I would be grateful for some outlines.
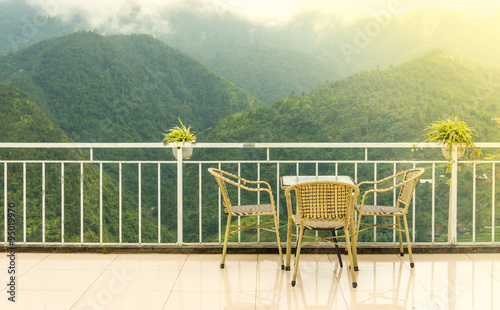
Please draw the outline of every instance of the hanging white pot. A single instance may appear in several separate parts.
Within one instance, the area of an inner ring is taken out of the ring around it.
[[[465,152],[466,147],[455,145],[453,147],[457,149],[457,159],[461,159]],[[445,158],[448,159],[451,155],[450,151],[448,151],[450,145],[446,144],[442,146],[442,153]]]
[[[172,147],[172,151],[175,158],[177,159],[178,149],[181,148],[182,148],[182,159],[190,159],[191,155],[192,157],[193,149],[193,144],[196,142],[194,141],[190,142],[185,142],[184,144],[181,142],[171,143]]]

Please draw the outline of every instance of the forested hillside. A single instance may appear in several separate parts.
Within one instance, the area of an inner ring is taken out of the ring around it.
[[[439,50],[434,50],[421,57],[397,67],[381,70],[359,73],[345,79],[322,86],[307,94],[293,94],[270,107],[247,110],[230,116],[223,120],[211,134],[211,140],[228,142],[239,141],[257,142],[261,141],[300,142],[383,142],[424,141],[424,128],[437,119],[458,115],[478,131],[480,141],[498,141],[500,137],[500,126],[491,119],[500,114],[500,70],[480,65],[445,53]]]
[[[61,127],[72,140],[88,142],[143,142],[160,141],[162,132],[176,124],[178,116],[187,124],[196,124],[196,131],[215,126],[224,116],[261,104],[260,102],[209,70],[199,62],[184,55],[163,43],[146,35],[119,35],[106,37],[95,33],[78,33],[43,41],[17,53],[0,58],[0,81],[12,83],[29,94],[51,121]]]
[[[5,84],[0,84],[0,142],[70,142],[69,138],[60,128],[55,125],[45,116],[36,103],[30,100],[26,94],[13,85]]]
[[[477,14],[452,10],[421,9],[408,11],[390,11],[383,6],[366,14],[352,17],[337,13],[318,10],[302,11],[285,22],[255,22],[241,17],[237,6],[226,5],[220,0],[190,11],[196,4],[196,0],[177,9],[161,11],[155,18],[145,21],[134,15],[115,18],[113,24],[105,23],[96,26],[92,25],[93,19],[87,14],[64,15],[64,5],[52,7],[48,4],[30,7],[22,1],[8,0],[0,3],[0,25],[3,30],[0,36],[0,55],[15,51],[44,39],[58,36],[83,29],[105,34],[129,34],[134,32],[150,34],[186,54],[199,60],[216,73],[265,103],[272,104],[291,93],[309,92],[327,80],[332,81],[363,71],[403,63],[433,48],[438,47],[454,54],[470,57],[488,64],[500,64],[497,30],[500,18],[497,13],[486,18]]]
[[[259,99],[265,103],[271,104],[287,96],[292,92],[307,92],[329,81],[339,79],[333,64],[313,54],[296,50],[258,44],[248,44],[229,51],[221,51],[217,56],[207,61],[207,66],[213,68],[214,72],[226,78],[251,94],[255,94]]]
[[[41,160],[88,160],[88,155],[73,149],[0,149],[0,158],[12,162],[0,163],[1,172],[7,169],[7,181],[4,180],[4,173],[0,173],[0,188],[2,193],[7,192],[7,197],[0,196],[0,205],[4,205],[4,199],[16,205],[16,213],[22,215],[26,203],[26,242],[42,242],[42,211],[46,217],[45,230],[46,242],[60,242],[63,237],[61,233],[62,220],[64,216],[64,242],[80,242],[81,220],[82,216],[80,203],[83,195],[84,212],[83,217],[83,234],[85,242],[99,242],[100,205],[99,201],[100,189],[100,175],[99,166],[92,163],[71,163],[49,162],[42,166],[41,162],[27,162],[24,170],[23,163],[14,161],[25,159],[32,161]],[[67,135],[59,128],[46,118],[36,104],[24,93],[13,85],[0,84],[0,142],[71,142]],[[119,216],[122,212],[122,224],[123,242],[138,242],[139,231],[138,227],[139,215],[137,192],[137,165],[122,165],[123,180],[122,209],[119,211],[118,166],[110,164],[103,167],[102,177],[103,191],[103,242],[119,242]],[[141,236],[142,242],[154,242],[158,240],[157,209],[150,205],[156,206],[157,197],[143,193],[142,227]],[[162,219],[163,226],[161,232],[163,242],[174,242],[175,221],[173,208],[165,208]],[[23,216],[19,216],[16,221],[17,236],[23,237]],[[143,167],[144,174],[151,173],[149,167]],[[26,200],[22,189],[26,183]],[[168,205],[166,193],[162,203]],[[169,172],[165,167],[162,172],[166,176]],[[148,180],[143,180],[144,187],[148,186]],[[45,187],[45,200],[41,197]],[[83,192],[80,183],[83,175]],[[165,177],[164,188],[168,188]],[[63,170],[64,179],[60,179]]]

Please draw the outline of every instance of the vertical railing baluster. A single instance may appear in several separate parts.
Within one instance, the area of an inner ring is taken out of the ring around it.
[[[260,161],[257,165],[257,181],[260,181]],[[260,243],[261,230],[259,229],[257,229],[257,243]],[[260,192],[257,192],[257,204],[260,204]],[[257,216],[257,225],[260,225],[260,216],[261,215]],[[258,184],[258,188],[260,188],[260,184]]]
[[[99,214],[99,218],[100,226],[99,224],[100,230],[99,234],[100,236],[100,244],[104,243],[103,242],[103,164],[102,161],[99,165]]]
[[[7,245],[8,241],[7,235],[8,225],[7,219],[8,215],[7,213],[8,205],[8,182],[7,163],[5,162],[3,163],[4,167],[4,241]]]
[[[431,238],[433,245],[435,242],[435,210],[436,202],[435,198],[436,198],[435,194],[436,182],[435,176],[436,172],[436,165],[434,162],[432,165],[432,212],[431,220],[432,222],[432,229],[431,227],[432,233],[432,240]]]
[[[416,224],[416,195],[417,189],[416,186],[413,192],[412,205],[413,203],[412,216],[412,240],[406,242],[415,242],[416,234],[415,226]],[[414,162],[413,166],[414,170],[416,168],[416,164]]]
[[[276,186],[277,190],[276,199],[276,208],[278,224],[279,224],[280,214],[280,190],[281,192],[280,185],[280,164],[278,161],[277,166],[277,175]]]
[[[203,164],[199,163],[199,242],[201,245],[202,241],[202,165]]]
[[[495,204],[496,198],[495,200],[496,188],[496,167],[495,163],[492,163],[492,210],[492,242],[494,245],[495,241]]]
[[[238,187],[238,205],[241,205],[241,189],[242,188]],[[238,163],[238,177],[241,177],[241,163]],[[238,230],[238,243],[242,242],[241,241],[241,232],[242,231]],[[238,216],[238,226],[242,225],[241,224],[241,216]],[[238,182],[239,183],[240,183],[239,179]]]
[[[23,242],[26,243],[27,241],[26,225],[27,211],[26,192],[26,162],[23,162]]]
[[[141,163],[138,163],[138,241],[140,245],[142,242],[142,181],[142,168]]]
[[[476,236],[476,180],[477,176],[476,175],[477,164],[475,161],[473,164],[473,172],[472,176],[473,178],[472,201],[472,240],[473,244],[475,244]]]
[[[377,228],[376,225],[373,230],[373,242],[376,243],[377,241]],[[377,181],[377,163],[374,163],[374,181]],[[374,195],[374,205],[377,205],[377,192],[375,192]],[[374,216],[373,223],[375,225],[377,224],[377,216]],[[377,189],[377,184],[374,184],[374,189]]]
[[[357,185],[358,179],[358,163],[355,163],[354,166],[354,180]]]
[[[81,227],[80,228],[80,243],[83,244],[84,242],[84,190],[83,183],[84,177],[83,162],[81,162],[80,165],[80,213],[81,213],[80,220]]]
[[[122,164],[120,161],[119,166],[119,243],[121,244],[123,240],[122,235],[122,203],[122,195]]]
[[[393,191],[393,206],[396,206],[397,200],[397,191],[395,188]],[[393,174],[394,176],[397,172],[397,165],[395,162],[393,165]],[[396,230],[393,230],[393,243],[396,243]],[[393,180],[393,186],[397,184],[397,181],[395,177]],[[393,217],[393,225],[396,225],[396,217]]]
[[[46,184],[45,167],[45,162],[43,162],[42,165],[42,243],[45,244],[45,239],[46,221],[45,217],[46,207]]]
[[[222,215],[221,196],[221,191],[219,187],[218,188],[218,223],[219,245],[222,241],[221,235],[222,223]],[[220,171],[221,167],[221,163],[218,163],[218,168]]]
[[[64,179],[65,169],[64,162],[62,162],[61,165],[61,241],[63,245],[64,245],[65,240],[64,229],[65,216],[64,218],[65,207],[64,209],[65,201],[65,183]]]
[[[315,165],[315,176],[318,177],[319,175],[319,171],[318,162],[316,162]],[[315,232],[315,236],[317,237],[319,236],[319,232],[317,229]]]
[[[183,180],[182,147],[178,147],[177,150],[177,245],[183,245]]]
[[[157,172],[158,177],[157,184],[158,191],[157,196],[158,200],[157,204],[158,224],[158,242],[160,245],[161,241],[161,164],[159,163],[157,164],[158,168],[158,174]]]

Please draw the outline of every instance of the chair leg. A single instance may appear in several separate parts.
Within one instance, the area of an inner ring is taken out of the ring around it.
[[[402,239],[402,235],[400,222],[400,218],[399,216],[395,216],[396,218],[397,227],[399,240],[400,246],[400,256],[404,256],[404,252]]]
[[[346,228],[345,232],[344,230],[346,237],[346,248],[348,252],[349,260],[350,265],[353,266],[354,264],[353,255],[352,251],[353,252],[351,245],[350,238],[350,233],[348,228]],[[351,273],[352,283],[353,288],[355,288],[357,287],[357,283],[356,276],[354,268],[350,268]]]
[[[292,220],[289,216],[287,227],[287,240],[286,259],[286,263],[285,270],[289,271],[290,270],[291,250],[291,244],[292,226]]]
[[[351,238],[352,244],[351,248],[352,252],[353,258],[353,264],[355,264],[350,266],[354,266],[354,271],[358,271],[359,270],[358,266],[357,251],[357,241],[359,232],[361,217],[359,213],[357,224],[354,224],[354,219],[351,219],[351,225],[350,231],[352,231],[351,234],[352,240]]]
[[[294,270],[291,285],[294,286],[295,286],[296,282],[296,278],[298,269],[300,255],[300,251],[301,249],[304,230],[303,226],[301,226],[298,240],[297,244],[296,255],[295,259]]]
[[[410,257],[410,265],[412,269],[414,267],[414,263],[412,254],[411,245],[411,241],[410,239],[408,225],[406,215],[403,216],[405,230],[406,236],[406,240],[408,249],[408,253]]]
[[[224,241],[223,251],[222,258],[220,266],[221,269],[223,269],[225,265],[225,259],[227,250],[227,246],[228,242],[230,229],[231,223],[231,214],[228,214],[228,216]]]
[[[339,262],[340,267],[343,268],[343,265],[340,251],[339,247],[337,243],[335,243],[335,246],[337,255]],[[332,236],[334,241],[337,242],[336,231],[334,230],[332,230]]]
[[[280,259],[280,265],[282,270],[285,268],[284,263],[282,249],[279,232],[279,227],[277,219],[276,214],[273,214],[275,226],[277,241],[279,253]]]

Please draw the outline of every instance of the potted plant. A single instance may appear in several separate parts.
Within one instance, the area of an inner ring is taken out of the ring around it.
[[[177,149],[182,148],[182,159],[188,159],[191,157],[193,150],[192,146],[196,141],[196,137],[191,130],[191,126],[185,127],[179,117],[178,119],[181,126],[176,126],[170,129],[168,133],[164,134],[164,138],[162,141],[163,145],[171,144],[173,154],[177,160]],[[211,128],[205,129],[207,130]]]
[[[452,151],[456,149],[457,151],[457,159],[461,158],[465,152],[471,158],[479,158],[483,155],[481,149],[476,148],[473,141],[473,138],[478,136],[476,131],[468,126],[464,121],[459,121],[457,115],[454,119],[450,117],[446,120],[440,120],[437,122],[430,125],[427,129],[427,137],[426,141],[433,142],[437,142],[443,146],[442,149],[443,154],[449,161],[447,173],[451,168],[451,163],[453,162]],[[473,151],[469,155],[469,149],[473,147]]]

